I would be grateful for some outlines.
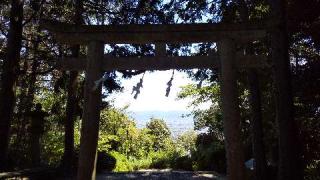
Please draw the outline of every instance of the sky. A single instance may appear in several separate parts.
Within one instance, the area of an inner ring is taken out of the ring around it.
[[[121,108],[127,105],[129,105],[128,111],[136,112],[139,111],[189,111],[188,107],[188,102],[190,102],[190,99],[182,100],[177,100],[177,93],[181,90],[181,86],[183,86],[194,82],[188,78],[186,74],[181,72],[175,71],[171,89],[170,93],[168,97],[165,96],[168,82],[171,78],[172,74],[172,69],[167,71],[146,72],[144,76],[143,83],[143,87],[140,89],[140,93],[137,98],[138,99],[134,99],[134,94],[131,94],[133,87],[137,85],[143,75],[142,74],[134,77],[128,80],[123,80],[121,81],[124,88],[122,93],[115,93],[111,95],[108,99],[113,99],[115,107]]]

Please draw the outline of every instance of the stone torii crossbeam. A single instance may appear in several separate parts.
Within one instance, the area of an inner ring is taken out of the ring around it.
[[[236,52],[236,43],[243,43],[252,42],[264,38],[266,35],[265,24],[261,23],[223,24],[224,23],[208,24],[179,24],[161,25],[157,24],[153,25],[106,25],[102,26],[94,25],[75,25],[51,21],[44,21],[41,23],[43,28],[53,33],[56,39],[61,43],[87,45],[87,56],[76,58],[66,58],[59,62],[60,68],[67,70],[84,70],[86,78],[85,82],[84,107],[83,117],[81,133],[79,163],[78,168],[77,179],[82,180],[95,179],[95,170],[97,147],[100,113],[101,95],[101,83],[97,88],[93,88],[96,81],[102,77],[104,71],[117,70],[156,70],[179,69],[202,68],[219,68],[221,77],[222,107],[227,157],[227,165],[228,179],[235,180],[242,179],[244,175],[238,172],[243,172],[244,164],[243,156],[238,154],[243,152],[241,142],[239,101],[237,91],[237,68],[258,68],[266,66],[266,57],[262,56],[251,55],[251,56]],[[172,57],[166,56],[166,52],[165,45],[169,43],[203,43],[205,42],[217,42],[218,48],[218,54],[209,56],[182,56]],[[154,57],[114,57],[104,55],[104,44],[155,44],[156,52]]]

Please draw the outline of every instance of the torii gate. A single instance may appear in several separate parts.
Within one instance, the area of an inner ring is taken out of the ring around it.
[[[95,168],[100,114],[101,94],[101,84],[95,88],[95,82],[102,77],[103,71],[116,70],[158,70],[179,69],[202,68],[219,68],[221,77],[222,109],[223,115],[227,162],[228,179],[233,180],[243,180],[244,162],[243,156],[239,156],[234,154],[243,152],[242,147],[240,127],[240,116],[237,89],[237,68],[258,68],[266,65],[266,57],[262,56],[251,56],[236,52],[236,43],[246,43],[261,39],[266,36],[265,24],[261,23],[223,24],[225,23],[207,24],[178,24],[162,25],[158,24],[150,25],[106,25],[102,26],[94,25],[74,25],[51,21],[43,21],[42,26],[54,34],[56,39],[61,43],[72,44],[79,44],[87,46],[87,57],[83,58],[67,58],[60,64],[62,69],[69,70],[85,70],[86,74],[84,98],[84,109],[81,133],[79,163],[78,168],[77,179],[82,180],[95,179]],[[218,42],[218,54],[210,56],[184,56],[172,57],[166,56],[166,43],[199,43],[202,42]],[[155,44],[156,52],[154,57],[113,57],[104,55],[104,44]]]

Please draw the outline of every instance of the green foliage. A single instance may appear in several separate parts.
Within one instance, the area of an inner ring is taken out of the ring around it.
[[[167,151],[158,151],[150,153],[149,158],[151,158],[152,162],[153,163],[149,166],[152,168],[161,169],[163,169],[171,167],[172,162],[173,158],[173,152]]]
[[[126,155],[128,157],[132,156],[138,158],[145,157],[147,153],[151,150],[153,143],[152,137],[148,134],[148,130],[144,129],[141,130],[137,128],[133,120],[128,117],[124,109],[107,108],[109,109],[104,109],[101,113],[101,126],[99,136],[99,143],[98,149],[104,151],[109,151],[114,150]]]
[[[42,104],[44,111],[50,113],[51,115],[45,118],[45,133],[42,138],[42,161],[46,164],[52,166],[58,166],[63,155],[64,148],[64,144],[63,121],[65,118],[65,105],[66,97],[65,93],[56,94],[45,89],[35,97],[35,102]]]
[[[152,163],[152,159],[147,156],[147,157],[142,158],[138,159],[132,159],[130,160],[134,170],[147,169],[149,169],[150,168]]]
[[[42,138],[42,162],[47,165],[57,166],[62,155],[63,145],[63,123],[65,119],[66,92],[68,82],[67,73],[52,70],[56,66],[54,60],[71,54],[71,48],[64,46],[58,45],[54,37],[46,31],[39,31],[39,19],[49,19],[67,22],[73,21],[76,7],[72,1],[48,1],[42,4],[38,1],[25,1],[23,9],[24,13],[23,37],[20,63],[14,71],[18,70],[18,81],[11,84],[16,84],[17,104],[12,124],[6,124],[11,127],[11,135],[9,153],[17,168],[26,168],[30,162],[29,152],[29,120],[23,118],[24,110],[29,108],[34,103],[41,103],[45,111],[50,113],[45,122],[45,132]],[[182,91],[178,98],[191,97],[196,130],[208,129],[209,135],[214,137],[210,142],[202,141],[195,145],[194,134],[186,134],[174,141],[161,121],[160,132],[157,126],[143,129],[137,129],[134,123],[126,114],[125,109],[105,108],[101,115],[101,127],[98,150],[109,152],[117,152],[116,157],[120,160],[117,171],[153,167],[167,167],[176,161],[176,167],[185,167],[190,168],[188,157],[193,161],[192,166],[197,169],[211,169],[210,160],[216,164],[224,161],[214,157],[223,157],[222,128],[219,87],[216,82],[198,88],[197,85],[188,85]],[[320,105],[319,64],[319,0],[304,1],[298,0],[290,0],[287,7],[288,16],[289,53],[292,67],[293,91],[296,114],[295,118],[298,123],[303,145],[303,156],[306,167],[306,173],[312,175],[319,171],[320,147],[320,136],[319,109]],[[228,10],[239,11],[239,5],[233,1],[188,1],[184,0],[170,1],[113,1],[84,1],[82,17],[86,24],[153,24],[165,24],[203,22],[216,22],[221,20],[222,11]],[[277,125],[274,121],[275,117],[274,106],[274,88],[269,77],[270,71],[265,69],[259,72],[263,83],[262,94],[262,105],[264,121],[265,139],[268,153],[277,143]],[[9,27],[10,1],[3,0],[0,9],[1,20],[0,45],[0,67],[4,64],[6,58]],[[123,57],[132,56],[154,56],[154,48],[150,45],[112,45],[110,52],[114,55]],[[203,43],[192,47],[188,44],[180,45],[168,45],[167,55],[189,54],[196,55],[208,55],[210,50],[216,52],[210,43]],[[245,1],[249,9],[249,19],[253,21],[263,21],[270,17],[270,9],[266,1]],[[250,142],[250,137],[248,133],[248,105],[247,100],[248,92],[244,87],[245,81],[241,72],[239,79],[241,105],[242,125],[246,143]],[[192,74],[193,78],[199,80],[210,79],[211,82],[217,80],[217,70],[202,70]],[[253,49],[247,53],[262,54],[269,54],[268,48],[262,40],[253,44]],[[107,92],[118,87],[118,76],[113,71],[105,83]],[[75,146],[79,146],[80,136],[79,121],[75,121]],[[199,108],[203,102],[211,101],[211,108],[205,109]],[[136,72],[125,71],[121,72],[125,78],[132,77]],[[78,92],[80,101],[84,92]],[[4,72],[5,66],[0,69],[0,75]],[[79,50],[83,56],[85,47]],[[222,2],[226,2],[226,6],[221,6]],[[53,89],[58,89],[57,93],[53,93]],[[198,53],[191,52],[199,49]],[[242,50],[239,44],[238,51]],[[236,17],[240,12],[235,12]],[[79,86],[84,85],[79,81]]]
[[[193,109],[191,113],[194,119],[195,130],[202,130],[206,129],[211,134],[213,134],[220,139],[223,139],[223,125],[220,104],[220,86],[216,83],[207,83],[201,87],[198,87],[198,85],[192,84],[187,85],[182,88],[178,95],[178,99],[191,98],[192,100],[188,106]],[[209,108],[201,108],[203,103],[210,103]]]
[[[115,135],[111,135],[105,134],[100,132],[99,134],[98,145],[98,150],[101,151],[107,151],[107,152],[113,149],[114,147],[114,146],[118,145],[119,141],[119,137]]]
[[[200,105],[205,102],[213,102],[217,104],[215,105],[218,105],[220,100],[220,88],[218,84],[216,83],[212,83],[214,84],[207,84],[200,87],[197,86],[199,85],[194,84],[190,84],[183,87],[181,91],[179,92],[178,97],[180,99],[186,98],[188,97],[192,98],[192,102],[190,104],[191,107],[195,107]]]
[[[134,139],[134,143],[132,140],[131,145],[131,147],[136,151],[133,151],[133,156],[139,158],[139,159],[148,156],[146,155],[154,149],[152,148],[154,143],[153,139],[148,132],[149,132],[149,130],[145,128],[144,128],[140,130],[139,131],[138,135],[136,139]]]
[[[133,171],[133,167],[132,165],[125,155],[120,153],[116,151],[111,151],[110,153],[116,160],[116,165],[114,170],[112,171],[119,172],[124,172]]]
[[[112,170],[117,172],[124,171],[129,171],[141,169],[156,168],[170,168],[189,169],[193,165],[188,164],[185,155],[190,155],[192,151],[195,151],[196,133],[192,131],[187,132],[179,137],[175,140],[171,137],[171,133],[164,120],[152,118],[143,129],[137,129],[134,122],[127,115],[124,109],[107,108],[101,112],[101,124],[98,147],[99,151],[105,151],[107,152],[116,159],[116,167]]]
[[[148,134],[150,134],[153,141],[153,147],[154,151],[157,151],[162,150],[169,146],[170,146],[170,137],[171,133],[164,120],[151,118],[150,122],[147,123],[146,127],[149,131],[148,130]]]
[[[99,151],[104,151],[109,152],[117,161],[114,171],[131,171],[143,168],[160,167],[166,168],[171,166],[171,158],[175,149],[174,143],[170,136],[171,133],[167,126],[163,120],[153,119],[148,123],[146,128],[138,129],[135,125],[134,121],[128,117],[124,109],[107,108],[101,112],[101,127],[100,129],[98,147]]]
[[[178,137],[176,141],[176,148],[179,153],[185,156],[189,156],[196,151],[196,143],[197,135],[195,131],[191,130],[185,132],[179,136]]]
[[[193,131],[189,131],[184,133],[175,139],[171,137],[171,133],[164,120],[158,119],[151,119],[146,128],[138,129],[135,125],[134,121],[128,117],[124,109],[108,108],[101,111],[101,126],[99,134],[98,149],[100,155],[103,151],[108,156],[99,157],[98,163],[100,170],[110,170],[109,159],[115,159],[115,165],[112,170],[116,172],[121,172],[152,168],[170,168],[186,170],[199,169],[210,169],[208,167],[211,162],[210,152],[213,148],[200,148],[196,143],[198,135]],[[43,159],[49,165],[58,166],[63,153],[63,135],[61,127],[57,120],[55,124],[50,125],[52,131],[48,130],[43,139],[46,143],[44,144]],[[79,130],[79,120],[75,125],[75,142],[78,146],[80,137]]]
[[[48,131],[43,137],[41,142],[45,142],[41,144],[43,145],[42,150],[42,161],[51,166],[55,166],[59,165],[61,159],[63,154],[64,148],[64,143],[63,145],[64,139],[64,137],[62,132],[60,131]]]
[[[306,169],[305,170],[305,175],[306,173],[305,180],[318,180],[320,176],[320,160],[316,160],[314,161],[308,165]]]
[[[226,169],[226,163],[225,154],[224,143],[213,136],[209,134],[199,134],[197,138],[196,147],[196,151],[193,155],[194,160],[195,162],[193,166],[195,170],[213,170],[220,173],[225,173]]]

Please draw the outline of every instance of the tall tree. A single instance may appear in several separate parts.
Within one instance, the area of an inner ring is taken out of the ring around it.
[[[289,47],[288,42],[287,21],[286,16],[286,1],[282,0],[269,0],[269,4],[271,5],[273,22],[276,22],[276,26],[273,27],[271,33],[271,44],[272,50],[271,54],[274,67],[274,79],[276,90],[276,98],[277,102],[276,111],[276,116],[279,128],[279,180],[299,180],[303,179],[302,164],[298,132],[294,118],[294,114],[291,83],[291,76],[289,56],[288,51]]]
[[[66,114],[66,118],[64,124],[65,126],[64,153],[62,161],[62,165],[64,169],[65,172],[68,173],[72,171],[74,159],[74,123],[76,119],[76,109],[78,102],[77,94],[78,76],[79,73],[76,71],[70,71],[69,76],[69,80],[67,89],[68,99],[67,97]],[[78,25],[83,23],[82,12],[83,14],[83,1],[81,0],[76,0],[75,3],[74,24]],[[71,49],[73,58],[74,57],[78,57],[79,55],[80,49],[80,45],[74,45]]]
[[[267,177],[267,168],[263,138],[262,116],[261,107],[261,101],[259,84],[259,80],[258,73],[256,69],[251,68],[247,70],[247,76],[250,95],[249,100],[251,111],[251,126],[252,138],[253,152],[253,156],[255,160],[254,177],[257,180],[265,180]],[[246,22],[249,20],[249,14],[247,5],[244,0],[237,0],[239,11],[241,21]]]
[[[0,139],[0,169],[4,169],[6,165],[7,155],[9,140],[9,134],[11,122],[13,118],[13,112],[15,104],[15,95],[16,81],[18,76],[19,70],[20,53],[21,49],[23,24],[22,25],[23,17],[23,10],[24,0],[11,0],[10,20],[9,31],[8,36],[6,57],[3,63],[3,70],[1,78],[0,102]]]

